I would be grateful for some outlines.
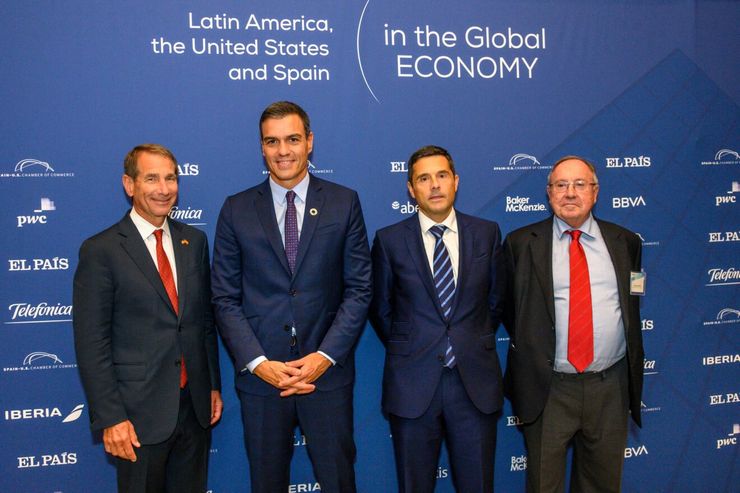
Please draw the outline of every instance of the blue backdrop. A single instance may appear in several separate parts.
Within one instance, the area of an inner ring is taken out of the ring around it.
[[[737,491],[740,383],[740,215],[740,63],[740,3],[728,1],[391,1],[387,0],[82,2],[72,1],[7,1],[0,3],[0,86],[3,114],[0,120],[0,236],[4,266],[0,274],[0,409],[0,492],[61,492],[114,491],[115,472],[99,441],[89,430],[87,410],[76,367],[71,326],[71,284],[81,240],[119,220],[129,205],[120,183],[123,155],[136,144],[153,141],[171,147],[180,162],[180,200],[172,215],[212,235],[223,198],[266,179],[256,127],[261,110],[272,101],[288,98],[301,104],[312,117],[315,142],[310,171],[359,191],[369,233],[415,212],[405,188],[406,158],[420,145],[437,144],[451,150],[461,176],[457,208],[499,222],[504,233],[549,215],[544,186],[549,165],[564,154],[581,154],[595,161],[602,188],[595,213],[641,234],[648,292],[642,304],[645,359],[644,429],[631,428],[625,455],[624,491],[657,492]],[[396,490],[389,427],[379,411],[383,348],[369,327],[359,342],[355,408],[358,489],[364,493]],[[208,488],[214,493],[249,492],[247,465],[230,360],[222,349],[225,414],[213,434]],[[495,472],[498,492],[523,491],[526,457],[521,433],[507,401],[500,423]],[[317,491],[301,436],[297,434],[290,492]],[[442,455],[437,492],[453,492],[447,457]],[[500,328],[499,355],[504,359],[509,338]]]

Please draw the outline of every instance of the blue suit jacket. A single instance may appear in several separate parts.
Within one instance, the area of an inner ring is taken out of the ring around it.
[[[448,334],[454,350],[461,379],[470,399],[481,412],[492,413],[501,408],[503,402],[500,365],[496,351],[495,331],[499,324],[502,308],[501,303],[505,288],[500,229],[498,224],[456,212],[459,231],[459,263],[456,293],[449,322],[444,319],[433,283],[433,277],[424,248],[418,215],[377,231],[372,251],[374,286],[374,294],[370,312],[371,321],[386,347],[386,353],[383,383],[383,411],[407,418],[417,418],[428,408],[443,370],[442,357],[446,349]]]
[[[232,354],[237,371],[244,369],[249,362],[263,354],[270,360],[286,361],[298,358],[291,351],[291,326],[296,327],[299,356],[321,350],[337,362],[315,382],[318,390],[334,390],[354,381],[354,346],[365,324],[371,293],[371,268],[366,230],[357,193],[347,188],[310,176],[294,276],[290,272],[275,214],[269,181],[227,198],[220,213],[215,237],[212,286],[217,325],[227,347]],[[248,393],[270,396],[279,390],[245,370],[236,376],[237,388]]]

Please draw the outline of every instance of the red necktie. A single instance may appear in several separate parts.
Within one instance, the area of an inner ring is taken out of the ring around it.
[[[160,277],[173,307],[176,314],[178,313],[178,297],[173,275],[170,264],[163,248],[162,238],[163,230],[158,228],[154,233],[156,240],[156,245],[157,263]],[[187,381],[187,374],[185,366],[184,357],[181,357],[180,372],[180,388],[184,388]]]
[[[570,278],[568,335],[568,360],[576,369],[580,373],[584,371],[593,360],[593,324],[590,282],[587,260],[582,246],[579,241],[582,231],[566,231],[572,238],[569,248]]]

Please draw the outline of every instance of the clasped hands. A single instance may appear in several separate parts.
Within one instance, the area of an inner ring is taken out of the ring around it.
[[[307,355],[300,359],[286,362],[268,360],[261,362],[254,370],[254,374],[268,383],[281,390],[280,397],[286,397],[295,394],[299,395],[311,393],[316,389],[314,383],[331,366],[331,362],[317,351]]]

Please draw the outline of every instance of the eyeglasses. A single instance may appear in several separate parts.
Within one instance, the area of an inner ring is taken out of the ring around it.
[[[552,183],[548,184],[548,188],[549,187],[556,192],[555,193],[561,194],[566,192],[571,185],[572,185],[576,192],[581,193],[586,191],[588,186],[594,186],[599,184],[595,182],[587,182],[584,180],[576,180],[571,182],[569,181],[559,181]]]

